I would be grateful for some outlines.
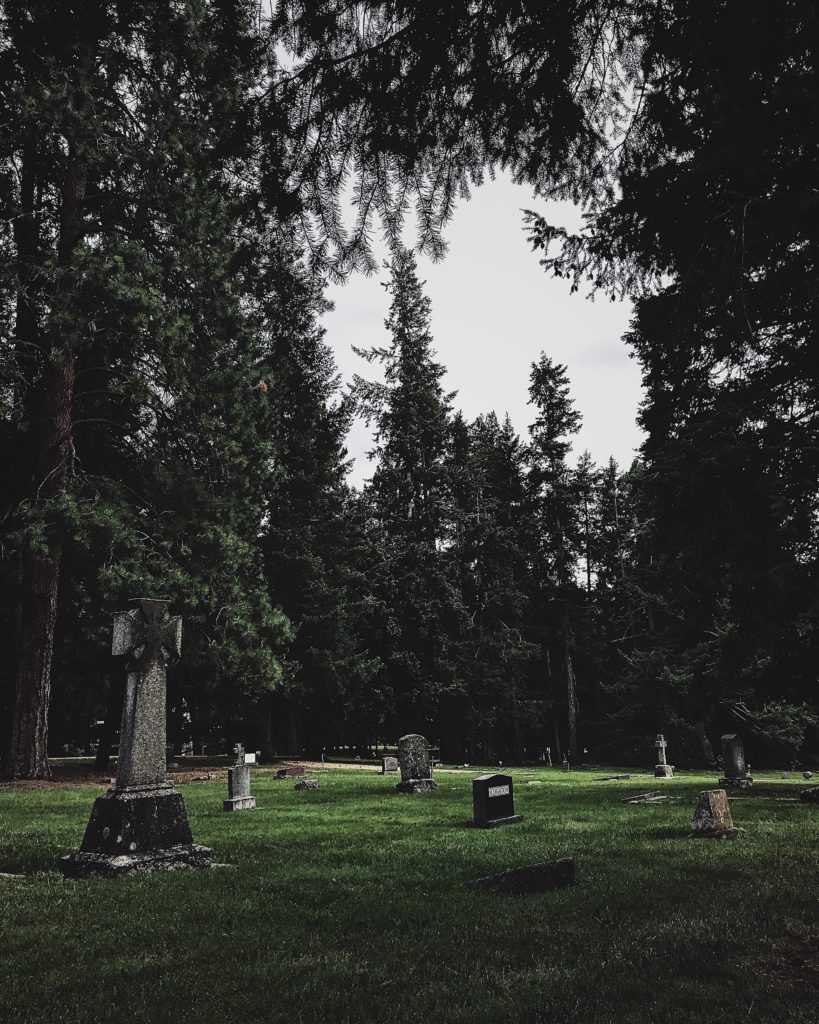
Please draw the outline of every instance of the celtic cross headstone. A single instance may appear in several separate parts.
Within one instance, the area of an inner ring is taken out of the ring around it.
[[[168,600],[139,599],[131,609],[116,616],[114,622],[112,654],[127,657],[127,681],[122,716],[115,786],[96,800],[79,852],[61,858],[58,865],[63,874],[71,877],[124,875],[157,870],[211,866],[211,850],[193,843],[183,798],[166,777],[166,665],[181,654],[182,619],[168,613]]]

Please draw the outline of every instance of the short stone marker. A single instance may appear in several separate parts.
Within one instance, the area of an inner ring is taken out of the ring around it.
[[[419,734],[409,734],[400,738],[398,742],[398,759],[401,775],[401,782],[396,785],[396,791],[403,793],[414,794],[436,789],[438,784],[432,777],[433,768],[429,746],[425,737]]]
[[[805,770],[807,771],[803,771],[802,775],[805,780],[809,780],[813,778],[813,772],[809,770]]]
[[[722,789],[713,790],[700,792],[692,822],[691,838],[737,839],[742,835],[743,830],[734,826],[726,791]]]
[[[112,654],[129,657],[115,786],[95,801],[80,851],[60,858],[57,866],[66,877],[110,877],[160,870],[211,867],[212,850],[193,843],[183,798],[166,776],[166,664],[181,653],[182,619],[168,615],[168,600],[139,599],[135,607],[114,618]]]
[[[300,765],[292,765],[277,770],[276,779],[282,779],[291,778],[303,776],[306,773],[304,767]]]
[[[246,763],[246,756],[244,748],[240,743],[233,749],[236,756],[234,765],[228,769],[228,797],[223,803],[223,811],[237,811],[256,808],[256,798],[250,794],[250,763]]]
[[[575,858],[563,858],[553,861],[515,868],[469,882],[469,887],[477,891],[492,891],[520,895],[552,891],[575,883]]]
[[[658,803],[666,800],[667,796],[657,791],[653,791],[640,794],[636,794],[630,797],[622,799],[621,802],[625,804],[641,804]]]
[[[522,815],[515,814],[512,776],[491,772],[475,778],[472,783],[473,803],[473,826],[479,828],[491,828],[523,821]]]
[[[655,745],[657,752],[657,762],[654,773],[656,778],[668,778],[673,777],[673,767],[667,763],[666,753],[667,743],[663,734],[657,734]]]
[[[819,787],[815,786],[801,791],[799,798],[802,803],[812,803],[819,804]]]
[[[318,779],[312,779],[304,778],[294,784],[294,790],[310,790],[317,789],[319,785]]]
[[[753,780],[750,775],[746,764],[743,743],[741,737],[736,734],[726,734],[721,737],[723,778],[720,779],[718,785],[722,788],[728,787],[741,788],[753,786]]]
[[[399,770],[399,763],[397,757],[390,756],[386,756],[381,759],[381,775],[390,774],[397,774]]]

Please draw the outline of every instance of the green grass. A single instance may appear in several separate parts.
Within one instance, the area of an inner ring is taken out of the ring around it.
[[[319,791],[300,792],[260,771],[253,778],[258,810],[236,814],[222,813],[223,784],[182,786],[196,841],[213,847],[216,861],[233,867],[169,873],[120,880],[66,881],[53,869],[57,856],[78,847],[97,789],[0,791],[0,870],[26,876],[0,879],[0,1021],[7,1022],[264,1022],[268,1024],[392,1024],[531,1024],[535,1022],[653,1024],[710,1021],[816,1024],[819,1019],[817,863],[818,811],[795,801],[792,787],[782,786],[732,800],[735,823],[747,830],[738,843],[687,840],[697,791],[715,786],[713,776],[689,776],[668,781],[594,782],[601,773],[512,770],[522,824],[489,831],[463,828],[471,813],[471,772],[440,774],[438,792],[412,797],[395,794],[392,780],[369,771],[333,769],[322,775]],[[473,893],[467,880],[512,866],[574,855],[578,882],[574,888],[526,897]],[[618,798],[662,786],[670,800],[658,805],[626,806]]]

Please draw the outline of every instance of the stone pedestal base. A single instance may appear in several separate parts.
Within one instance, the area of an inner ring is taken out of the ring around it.
[[[210,866],[212,853],[208,848],[194,844],[182,795],[175,790],[170,783],[109,791],[95,801],[80,851],[58,860],[58,868],[68,877],[102,876],[106,877],[151,871]]]
[[[62,857],[58,862],[58,868],[65,877],[73,878],[106,877],[110,878],[152,872],[196,868],[209,868],[212,863],[212,850],[196,843],[138,854],[109,855],[82,851]]]
[[[690,833],[688,838],[697,839],[719,839],[732,840],[740,838],[744,833],[744,829],[736,827],[716,830],[709,830],[701,829]]]
[[[399,793],[412,794],[420,793],[437,789],[437,782],[431,778],[424,779],[412,779],[396,784],[396,789]]]
[[[753,785],[754,780],[750,776],[745,778],[739,778],[729,779],[723,778],[719,780],[718,785],[721,788],[747,788]]]
[[[506,817],[481,821],[474,820],[468,824],[470,827],[479,828],[493,828],[505,825],[517,823],[523,820],[523,815],[512,815]]]
[[[256,808],[256,798],[252,796],[239,797],[229,798],[223,801],[223,811],[238,811]]]
[[[673,777],[674,770],[673,766],[665,764],[660,764],[655,766],[655,770],[654,774],[656,778],[669,778]]]

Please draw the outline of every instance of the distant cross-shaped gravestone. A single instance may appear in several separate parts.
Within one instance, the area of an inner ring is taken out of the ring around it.
[[[662,778],[673,777],[673,767],[667,763],[666,753],[667,743],[663,734],[658,734],[655,742],[655,746],[657,753],[657,762],[655,766],[655,777]]]
[[[237,743],[233,750],[235,757],[235,764],[228,769],[228,797],[223,803],[223,811],[236,811],[256,808],[256,798],[250,794],[250,764],[247,760],[248,756],[242,744]]]
[[[166,776],[166,665],[181,654],[181,617],[169,615],[167,600],[139,599],[133,608],[116,616],[114,622],[112,654],[128,657],[126,691],[123,709],[115,786],[97,799],[79,852],[60,859],[59,868],[68,876],[112,876],[187,867],[205,867],[211,864],[211,850],[193,843],[183,799]]]

